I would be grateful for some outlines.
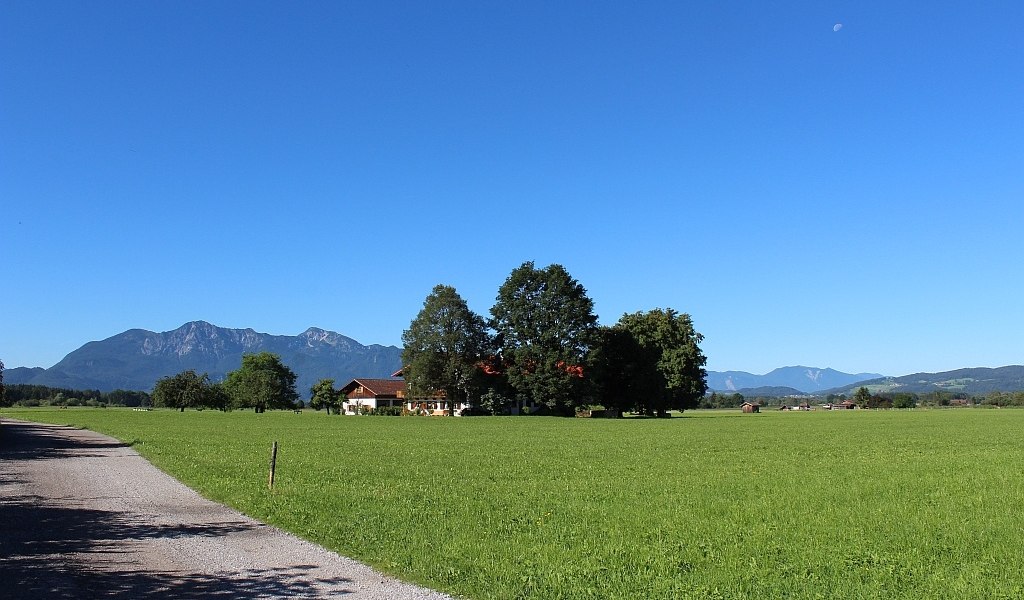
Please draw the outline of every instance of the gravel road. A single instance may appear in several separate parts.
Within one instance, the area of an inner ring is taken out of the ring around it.
[[[441,600],[451,597],[391,579],[360,563],[338,555],[207,500],[159,470],[119,441],[90,431],[4,419],[0,427],[0,598],[313,598]]]

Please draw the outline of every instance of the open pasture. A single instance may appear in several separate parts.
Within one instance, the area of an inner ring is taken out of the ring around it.
[[[1024,410],[858,411],[795,413],[698,412],[667,420],[601,420],[545,418],[390,418],[326,416],[322,413],[178,412],[167,411],[3,409],[4,416],[87,427],[123,439],[155,464],[207,496],[402,578],[471,598],[1017,598],[1024,596],[1024,521],[1019,508],[1024,505]],[[274,439],[280,443],[276,488],[266,490],[269,450]]]

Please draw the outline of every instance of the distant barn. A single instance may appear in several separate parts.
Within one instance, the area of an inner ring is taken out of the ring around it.
[[[759,413],[760,405],[749,402],[743,402],[741,405],[742,412],[747,413]]]

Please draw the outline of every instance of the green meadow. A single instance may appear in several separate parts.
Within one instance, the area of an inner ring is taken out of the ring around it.
[[[343,417],[314,413],[189,412],[82,409],[4,409],[3,416],[80,426],[107,433],[130,444],[154,464],[210,498],[404,579],[469,598],[1024,598],[1024,475],[1024,410],[973,409],[742,414],[738,411],[700,411],[669,419],[600,420],[533,417],[429,418]],[[279,442],[275,488],[266,489],[271,442]]]

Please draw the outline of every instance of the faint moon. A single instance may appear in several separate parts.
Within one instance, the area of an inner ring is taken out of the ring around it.
[[[836,23],[833,28],[834,33],[835,32],[838,32],[844,26],[840,23]]]

